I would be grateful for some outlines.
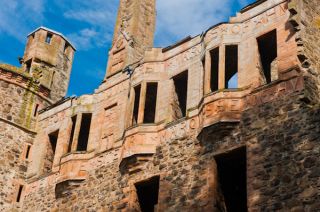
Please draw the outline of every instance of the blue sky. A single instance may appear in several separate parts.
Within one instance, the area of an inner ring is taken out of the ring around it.
[[[19,66],[17,58],[23,55],[27,34],[40,26],[44,26],[63,33],[76,46],[77,50],[74,61],[68,95],[79,95],[91,93],[96,89],[104,78],[107,61],[108,53],[111,44],[119,0],[27,0],[0,0],[0,63],[8,63],[14,65]],[[222,21],[227,21],[229,16],[235,15],[238,10],[250,3],[254,2],[254,0],[157,0],[157,23],[154,47],[164,47],[173,43],[189,35],[197,35],[211,26]]]

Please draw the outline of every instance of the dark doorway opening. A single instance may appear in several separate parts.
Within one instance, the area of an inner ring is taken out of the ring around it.
[[[86,114],[82,114],[81,124],[78,141],[77,147],[77,151],[86,151],[87,149],[88,141],[90,130],[92,115],[93,114],[90,113]]]
[[[210,51],[211,61],[211,73],[210,84],[211,92],[217,91],[219,88],[219,69],[219,47]]]
[[[151,212],[155,211],[156,207],[158,203],[159,187],[159,176],[156,176],[146,181],[140,182],[136,184],[135,185],[137,192],[139,202],[140,206],[142,212]]]
[[[227,153],[216,156],[215,159],[217,164],[219,183],[221,189],[224,197],[226,207],[228,212],[247,212],[247,190],[246,153],[246,147],[242,147]]]
[[[139,109],[140,97],[141,89],[141,85],[139,85],[134,88],[135,97],[134,100],[134,105],[133,114],[132,123],[133,125],[138,124]]]
[[[225,69],[225,87],[226,89],[233,88],[237,88],[238,86],[237,78],[238,72],[238,46],[236,45],[228,45],[229,46],[226,46]]]
[[[175,87],[175,91],[178,98],[179,107],[182,115],[182,117],[184,117],[186,116],[187,102],[187,96],[188,90],[187,92],[188,86],[188,71],[185,71],[179,74],[174,77],[173,78],[174,83]]]
[[[157,98],[157,94],[158,84],[156,83],[147,83],[146,98],[145,102],[144,115],[144,123],[154,123],[155,121],[156,108]]]
[[[54,157],[55,152],[58,139],[59,131],[60,130],[58,130],[50,134],[49,135],[49,139],[51,147],[51,149]]]
[[[276,30],[274,30],[261,36],[257,38],[258,46],[261,62],[263,69],[264,76],[266,80],[266,83],[270,83],[272,81],[271,72],[271,65],[273,61],[277,58],[277,34]]]
[[[72,122],[72,127],[70,136],[68,148],[68,152],[71,152],[72,144],[74,136],[75,128],[77,117],[78,116],[74,116],[71,118]]]

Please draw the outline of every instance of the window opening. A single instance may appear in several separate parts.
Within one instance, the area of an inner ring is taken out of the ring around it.
[[[31,145],[27,145],[26,154],[25,155],[25,159],[28,159],[29,157],[30,152],[31,148]]]
[[[154,177],[146,181],[137,183],[135,186],[137,191],[138,198],[140,207],[142,212],[149,212],[156,211],[157,203],[158,205],[159,187],[159,176],[155,177]]]
[[[38,112],[39,106],[39,104],[36,104],[34,111],[34,112],[33,116],[36,117]]]
[[[227,89],[234,88],[238,88],[238,82],[237,78],[238,72],[238,46],[236,45],[227,45],[226,47],[225,70],[225,88]]]
[[[188,86],[188,71],[185,71],[179,74],[174,77],[173,78],[175,89],[175,94],[177,97],[179,110],[181,113],[180,115],[176,115],[180,118],[181,118],[186,116],[187,102],[187,96],[188,90],[187,92]],[[180,116],[182,117],[179,117]]]
[[[155,121],[156,108],[157,96],[158,83],[147,83],[147,87],[145,104],[144,115],[144,123],[154,123]]]
[[[219,54],[219,47],[210,51],[211,61],[211,70],[210,87],[212,92],[217,91],[219,88]]]
[[[266,83],[270,83],[272,80],[272,64],[275,60],[277,57],[277,34],[276,30],[274,30],[270,32],[257,38],[258,46],[260,57],[261,62]]]
[[[70,45],[66,42],[64,48],[64,54],[67,54],[67,51]]]
[[[19,185],[18,194],[17,195],[16,202],[20,202],[21,200],[23,188],[23,185]]]
[[[219,184],[223,194],[226,208],[228,212],[247,212],[247,180],[246,157],[246,146],[241,148],[237,149],[227,153],[216,156],[215,159],[217,164]]]
[[[54,71],[52,74],[51,82],[50,87],[52,89],[54,81],[54,77],[56,72]]]
[[[77,151],[86,151],[87,149],[88,141],[90,130],[92,115],[93,114],[89,113],[87,114],[82,114],[81,124],[80,129],[78,140],[77,149]]]
[[[46,43],[50,44],[52,40],[53,34],[49,33],[47,33],[46,40],[45,39]]]
[[[133,118],[132,123],[133,125],[138,124],[139,107],[140,98],[141,86],[142,85],[139,85],[135,87],[134,90],[135,95],[134,102]]]
[[[27,61],[26,64],[26,72],[30,73],[31,69],[32,60],[31,59]]]
[[[58,130],[50,134],[49,135],[49,139],[51,147],[52,153],[53,151],[53,157],[55,153],[55,152],[58,139],[59,131],[60,130]]]

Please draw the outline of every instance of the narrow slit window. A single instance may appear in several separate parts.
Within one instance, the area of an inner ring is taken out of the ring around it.
[[[274,30],[270,32],[257,38],[259,52],[260,56],[261,64],[263,69],[263,73],[265,78],[266,83],[270,83],[272,80],[272,74],[278,74],[276,73],[272,73],[272,65],[275,60],[277,57],[277,34],[276,30]]]
[[[138,183],[135,185],[137,192],[137,194],[141,211],[144,212],[149,212],[156,211],[158,202],[159,190],[159,176],[155,177],[154,177],[146,181]]]
[[[158,83],[147,83],[147,87],[145,104],[144,115],[144,123],[154,123],[155,121],[156,108],[157,96]]]
[[[234,88],[238,88],[238,46],[236,45],[227,45],[225,51],[226,49],[225,64],[225,88],[227,89]]]
[[[210,87],[212,92],[216,91],[220,88],[218,87],[219,77],[219,47],[210,51],[211,61],[211,68]]]
[[[50,44],[52,40],[53,34],[49,33],[47,33],[46,40],[45,39],[46,43]]]
[[[91,113],[87,113],[89,114],[84,114],[82,115],[81,124],[78,140],[77,149],[77,151],[86,151],[87,149],[88,142],[90,130],[92,115]]]
[[[55,74],[55,70],[52,74],[50,87],[52,90],[53,87]]]
[[[177,104],[175,104],[178,108],[173,109],[176,111],[179,110],[180,114],[177,114],[176,117],[181,118],[186,116],[187,108],[187,98],[188,90],[187,92],[188,86],[188,71],[185,71],[179,74],[174,77],[173,78],[175,90],[175,95],[177,98]]]
[[[135,94],[134,102],[134,106],[133,113],[132,124],[134,125],[138,123],[139,109],[140,96],[141,90],[141,85],[139,85],[134,88],[134,96]]]
[[[31,148],[31,145],[27,145],[26,154],[25,155],[25,159],[29,159],[30,152]]]
[[[19,185],[18,194],[17,192],[16,202],[18,202],[18,204],[21,200],[23,188],[23,185]]]
[[[72,144],[74,136],[75,131],[75,127],[77,118],[77,116],[73,116],[71,119],[72,121],[72,125],[70,137],[69,142],[68,148],[68,152],[71,152]]]
[[[215,159],[217,164],[219,184],[221,192],[224,197],[224,204],[226,208],[226,211],[233,211],[246,212],[248,211],[247,204],[247,185],[246,150],[246,146],[241,148],[237,149],[227,153],[216,156]]]
[[[36,117],[38,112],[39,106],[39,104],[36,104],[34,111],[34,112],[33,116]]]

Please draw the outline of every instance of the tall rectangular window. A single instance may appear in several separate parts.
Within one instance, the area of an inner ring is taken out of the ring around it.
[[[16,202],[20,202],[21,200],[23,188],[23,185],[19,185],[18,192],[16,198]]]
[[[45,42],[49,44],[50,44],[52,40],[53,34],[52,34],[48,32],[46,38]]]
[[[271,67],[272,69],[272,64],[277,57],[277,34],[276,30],[274,30],[261,36],[257,38],[258,46],[260,57],[261,62],[263,69],[264,76],[266,81],[266,83],[270,83],[272,80],[272,72]]]
[[[225,87],[226,89],[231,88],[238,88],[238,46],[236,45],[229,45],[224,48],[226,48],[225,57]]]
[[[226,207],[226,211],[233,211],[246,212],[248,211],[247,204],[247,184],[246,151],[246,147],[243,147],[214,157],[217,164],[218,176],[219,183],[221,192],[224,197],[224,202]]]
[[[188,81],[188,71],[185,71],[179,74],[174,77],[173,78],[175,90],[175,94],[177,98],[178,102],[177,101],[180,112],[181,112],[181,117],[186,117],[187,107]],[[175,110],[178,109],[178,108],[175,108]],[[180,116],[179,114],[178,117]]]
[[[139,85],[134,88],[134,107],[133,111],[132,124],[134,125],[138,123],[139,109],[140,97],[141,89],[141,85]]]
[[[68,147],[68,152],[71,152],[73,139],[74,138],[75,128],[76,124],[77,116],[73,116],[71,119],[72,121],[72,125],[70,137]]]
[[[146,181],[138,183],[135,185],[137,192],[140,208],[142,212],[149,212],[156,211],[157,203],[158,205],[159,187],[159,176],[155,177],[154,177]]]
[[[88,142],[90,130],[92,115],[93,114],[89,113],[87,114],[82,114],[81,124],[80,129],[78,140],[77,149],[77,151],[86,151],[87,149]]]
[[[158,83],[147,83],[147,87],[145,104],[144,115],[144,123],[154,123],[155,121],[156,108],[157,96]]]
[[[54,156],[56,148],[56,147],[58,139],[59,131],[60,130],[58,130],[50,134],[49,135],[49,139],[51,147],[51,151],[52,151]]]
[[[217,91],[219,88],[219,54],[219,47],[210,51],[211,61],[211,68],[210,87],[212,92]]]

